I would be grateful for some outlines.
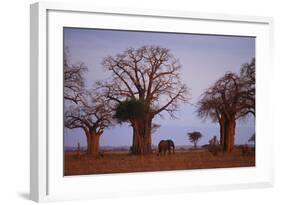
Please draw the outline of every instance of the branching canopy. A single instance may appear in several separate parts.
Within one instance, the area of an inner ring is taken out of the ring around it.
[[[95,97],[88,93],[84,93],[82,100],[77,105],[73,105],[69,107],[65,113],[65,125],[66,127],[71,129],[76,128],[80,128],[88,130],[97,132],[98,134],[102,134],[105,128],[111,125],[111,110],[103,100],[103,99],[99,97]]]
[[[199,139],[203,137],[203,136],[200,132],[196,131],[189,133],[187,133],[187,134],[190,142],[194,142],[193,143],[198,141]]]
[[[198,103],[198,108],[197,112],[198,116],[204,119],[210,117],[214,121],[218,121],[223,115],[226,119],[233,118],[237,119],[245,117],[247,114],[251,113],[255,116],[255,60],[254,58],[250,64],[243,64],[241,68],[240,75],[233,73],[227,73],[201,95],[201,98]]]
[[[188,88],[181,82],[179,70],[180,70],[181,66],[178,60],[174,58],[168,49],[155,46],[144,46],[138,49],[130,48],[124,52],[115,56],[109,56],[104,59],[103,64],[104,68],[112,73],[111,79],[106,81],[101,81],[97,83],[97,89],[102,89],[102,93],[104,93],[106,97],[112,100],[113,102],[118,103],[125,101],[128,99],[137,100],[144,102],[150,106],[150,114],[153,116],[163,111],[167,112],[172,116],[174,116],[174,111],[176,111],[180,102],[188,102]]]
[[[65,127],[72,129],[76,128],[80,128],[85,129],[86,133],[94,131],[98,134],[102,134],[105,128],[111,125],[111,109],[103,96],[96,95],[99,94],[94,92],[90,92],[84,87],[85,82],[84,75],[87,70],[86,66],[82,63],[74,65],[70,65],[69,60],[69,54],[67,48],[65,48],[64,53],[64,100],[65,98],[64,106],[65,110],[64,119]]]
[[[223,115],[228,118],[235,117],[239,111],[241,105],[239,100],[240,90],[240,79],[236,74],[232,73],[228,73],[221,78],[212,86],[203,93],[202,97],[198,103],[198,108],[197,112],[199,117],[204,118],[211,117],[215,121],[219,119]]]
[[[81,99],[84,88],[84,83],[83,74],[87,71],[87,67],[82,63],[79,63],[74,65],[70,65],[69,60],[69,54],[67,49],[65,49],[64,52],[64,99],[70,101],[71,101],[77,104],[77,103],[83,99]]]

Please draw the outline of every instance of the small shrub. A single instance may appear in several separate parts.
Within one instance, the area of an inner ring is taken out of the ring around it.
[[[218,154],[221,150],[221,146],[217,144],[210,144],[208,147],[208,151],[210,152],[215,156],[219,155]]]
[[[245,144],[247,145],[243,145],[239,148],[241,149],[242,156],[250,156],[254,154],[254,148],[251,148],[249,145]]]

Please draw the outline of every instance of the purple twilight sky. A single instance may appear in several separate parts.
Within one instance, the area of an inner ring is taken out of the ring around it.
[[[91,87],[96,81],[108,77],[111,73],[105,71],[101,64],[104,57],[118,54],[131,47],[136,48],[146,45],[156,45],[162,47],[169,48],[174,57],[180,60],[182,67],[180,72],[182,81],[190,88],[191,98],[191,104],[196,104],[201,94],[218,79],[223,76],[226,72],[230,71],[238,73],[240,68],[243,63],[250,62],[255,55],[255,37],[249,37],[184,34],[148,32],[122,31],[70,28],[64,28],[64,46],[68,47],[70,54],[70,63],[84,62],[88,68],[88,72],[85,77],[87,87]],[[164,114],[164,119],[157,117],[153,121],[162,126],[152,135],[152,142],[156,145],[160,140],[169,138],[174,140],[176,145],[191,145],[187,138],[186,132],[199,131],[203,134],[203,138],[199,142],[199,144],[204,144],[208,142],[211,137],[215,135],[219,136],[219,127],[217,123],[213,123],[209,120],[203,121],[196,116],[195,107],[189,104],[185,104],[180,107],[180,112],[176,113],[177,119],[170,119],[167,114]],[[100,146],[114,146],[131,145],[132,141],[132,132],[131,127],[127,124],[122,124],[106,129],[101,139]],[[251,135],[255,132],[255,119],[251,116],[246,120],[242,120],[238,121],[236,129],[235,143],[238,144],[246,143]],[[86,145],[86,139],[82,129],[64,129],[64,146],[76,146],[79,141],[82,147]]]

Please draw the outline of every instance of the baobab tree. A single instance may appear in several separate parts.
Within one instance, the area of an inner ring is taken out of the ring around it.
[[[175,112],[180,104],[188,101],[188,91],[187,86],[182,83],[180,77],[180,70],[181,66],[178,60],[174,58],[169,49],[163,48],[156,46],[145,46],[136,49],[130,48],[115,56],[106,57],[103,61],[104,68],[112,73],[111,79],[106,81],[101,81],[97,83],[97,88],[102,89],[102,93],[115,104],[116,110],[121,103],[130,101],[135,102],[134,106],[143,106],[143,115],[137,118],[127,119],[133,128],[133,143],[132,147],[135,154],[143,154],[151,152],[151,132],[153,123],[152,122],[154,117],[166,111],[171,117],[175,117]],[[131,104],[126,103],[123,105],[127,106]]]
[[[194,145],[194,149],[197,149],[197,145],[198,141],[202,138],[203,135],[199,132],[197,131],[193,131],[195,132],[187,133],[190,143],[191,141]]]
[[[220,79],[211,87],[204,93],[202,98],[199,102],[198,114],[200,117],[204,117],[211,116],[213,120],[219,122],[221,127],[220,132],[221,135],[220,142],[222,145],[224,151],[231,152],[234,146],[234,138],[235,134],[236,120],[239,116],[239,112],[238,107],[240,107],[239,102],[239,90],[240,92],[239,83],[239,78],[236,74],[232,73],[228,73]]]
[[[94,96],[88,93],[84,93],[78,104],[72,105],[68,107],[64,115],[65,119],[65,127],[72,129],[80,128],[84,131],[87,141],[87,153],[97,157],[99,153],[99,142],[105,128],[111,125],[111,109],[107,105],[106,100],[99,96]]]
[[[104,98],[94,91],[90,93],[85,87],[85,82],[84,75],[88,68],[82,63],[70,65],[69,60],[69,53],[66,48],[64,51],[64,107],[65,111],[64,116],[64,121],[65,127],[71,129],[75,129],[79,128],[83,130],[85,134],[87,141],[87,152],[92,155],[97,156],[99,152],[99,142],[100,138],[103,133],[104,129],[111,124],[111,109],[105,98]]]
[[[235,134],[236,120],[244,117],[250,113],[255,113],[255,83],[254,66],[248,66],[247,67],[245,63],[241,68],[240,76],[234,73],[227,73],[221,78],[212,86],[203,93],[198,103],[198,107],[197,112],[199,117],[204,118],[210,117],[214,122],[219,122],[220,126],[220,143],[224,151],[232,152],[234,145],[234,138]],[[248,74],[248,73],[251,73],[252,80]],[[247,69],[251,68],[251,72]]]

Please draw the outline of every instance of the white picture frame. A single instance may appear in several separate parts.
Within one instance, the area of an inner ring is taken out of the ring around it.
[[[258,187],[268,187],[273,186],[273,131],[269,129],[272,118],[272,113],[262,108],[271,106],[272,95],[270,91],[271,84],[270,77],[272,67],[273,19],[268,17],[247,16],[176,11],[145,10],[118,8],[98,8],[94,5],[40,2],[31,5],[30,22],[30,60],[31,70],[30,75],[31,79],[30,88],[30,116],[31,122],[30,133],[30,198],[38,202],[43,201],[84,199],[145,194],[179,193],[183,192]],[[62,71],[62,45],[62,30],[63,26],[136,30],[159,31],[168,31],[212,34],[256,36],[257,84],[257,101],[256,136],[257,140],[256,155],[256,166],[251,168],[208,169],[204,170],[174,171],[165,172],[98,175],[67,177],[63,177],[63,152],[62,140],[63,136],[62,125]],[[171,179],[168,183],[163,183],[163,179],[167,177]],[[147,186],[147,181],[153,182]],[[266,139],[262,137],[266,135]]]

